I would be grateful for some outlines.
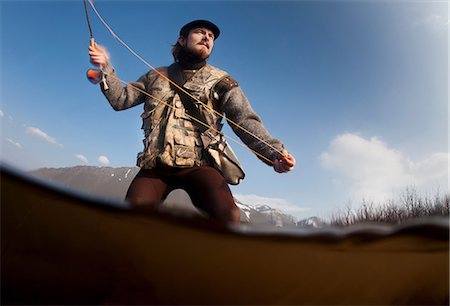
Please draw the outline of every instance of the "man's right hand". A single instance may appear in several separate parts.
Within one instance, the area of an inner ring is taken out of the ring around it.
[[[89,51],[90,61],[93,65],[97,66],[104,67],[109,63],[109,56],[107,50],[103,46],[99,45],[94,42],[95,43],[89,46]]]

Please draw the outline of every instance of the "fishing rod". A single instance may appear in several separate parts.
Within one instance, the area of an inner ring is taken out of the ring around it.
[[[105,21],[97,10],[92,0],[88,0],[90,5],[92,9],[99,19],[103,24],[109,31],[113,37],[117,39],[121,44],[135,56],[152,70],[156,72],[160,77],[167,80],[171,84],[189,96],[195,101],[202,105],[208,110],[214,113],[223,118],[229,123],[251,136],[260,142],[266,145],[274,151],[281,155],[285,155],[284,151],[278,149],[271,144],[256,135],[247,129],[228,118],[221,113],[201,101],[176,83],[158,70],[149,63],[138,54],[121,39],[112,29],[106,21]],[[249,147],[242,144],[241,145],[253,152]],[[89,26],[89,18],[86,12]],[[86,4],[86,0],[84,0],[85,6]],[[103,78],[105,73],[102,73]],[[268,161],[272,164],[274,162]],[[123,83],[129,85],[129,83]],[[106,84],[104,82],[104,87]]]
[[[102,70],[102,66],[100,64],[100,69],[88,69],[87,74],[87,76],[88,80],[94,84],[102,83],[105,90],[109,89],[104,74]],[[86,0],[83,1],[85,12],[86,18],[89,30],[90,36],[90,46],[95,47],[95,42],[89,16],[88,8],[86,2]]]

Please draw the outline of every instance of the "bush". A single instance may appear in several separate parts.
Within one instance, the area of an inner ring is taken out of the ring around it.
[[[420,196],[414,188],[407,188],[401,195],[397,201],[389,200],[382,203],[377,203],[363,199],[360,207],[353,209],[350,205],[336,214],[332,214],[330,224],[336,226],[345,226],[364,223],[375,223],[400,224],[412,219],[429,216],[449,216],[450,202],[450,194],[442,195],[438,193],[433,197],[425,196]]]

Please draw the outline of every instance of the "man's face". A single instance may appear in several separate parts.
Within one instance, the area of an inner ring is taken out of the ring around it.
[[[202,59],[206,60],[210,55],[212,51],[214,44],[214,35],[212,31],[206,28],[194,28],[190,30],[190,31],[187,37],[180,36],[178,40],[181,46],[185,47],[193,53],[193,54],[201,56]]]

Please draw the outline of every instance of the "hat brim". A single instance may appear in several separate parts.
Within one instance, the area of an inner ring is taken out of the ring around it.
[[[188,35],[189,31],[195,28],[206,28],[212,31],[214,35],[214,39],[218,38],[220,34],[220,29],[213,23],[209,21],[205,20],[197,20],[190,22],[182,27],[180,31],[180,36],[184,36],[185,37]]]

